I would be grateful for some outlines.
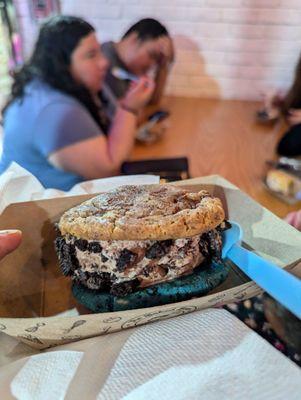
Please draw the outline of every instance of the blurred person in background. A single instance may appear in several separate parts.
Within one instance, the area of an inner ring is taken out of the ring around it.
[[[296,67],[293,83],[287,93],[280,91],[273,91],[264,95],[264,107],[263,112],[265,117],[273,120],[282,116],[288,124],[288,129],[284,134],[277,146],[277,152],[280,156],[291,157],[301,157],[301,56]]]
[[[137,22],[129,28],[118,42],[109,41],[102,44],[101,48],[103,53],[109,62],[109,67],[106,74],[105,83],[115,98],[118,99],[123,98],[128,89],[130,84],[130,79],[122,79],[114,75],[114,68],[118,68],[131,74],[137,77],[144,76],[145,74],[152,73],[155,81],[155,88],[149,103],[156,105],[160,102],[166,82],[170,66],[174,60],[174,49],[173,42],[165,26],[155,19],[146,18]]]
[[[301,158],[301,55],[295,69],[295,73],[293,83],[287,93],[280,91],[273,91],[264,95],[264,110],[267,116],[269,116],[273,119],[278,118],[282,116],[288,124],[289,128],[278,143],[277,150],[278,155],[291,158]],[[288,214],[285,218],[286,222],[295,227],[296,229],[301,231],[301,210],[299,210]]]
[[[152,96],[154,85],[152,79],[141,75],[138,80],[130,85],[118,102],[114,119],[109,121],[104,112],[101,90],[108,66],[108,61],[103,55],[93,27],[88,23],[80,18],[69,16],[56,16],[47,21],[41,28],[33,53],[29,61],[15,74],[10,97],[3,110],[4,132],[3,152],[0,164],[0,173],[4,172],[11,162],[15,161],[38,178],[45,188],[57,188],[63,190],[68,190],[81,181],[110,176],[118,173],[122,162],[127,159],[134,143],[138,114]]]

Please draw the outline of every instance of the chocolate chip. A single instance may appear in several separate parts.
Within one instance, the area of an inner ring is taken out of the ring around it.
[[[88,246],[88,241],[83,239],[78,239],[76,240],[75,241],[75,245],[78,249],[82,251],[86,251]]]
[[[164,250],[159,242],[157,242],[151,246],[146,252],[145,257],[151,259],[161,258],[164,254]]]
[[[146,258],[151,259],[157,259],[162,257],[167,253],[170,246],[172,245],[173,241],[171,240],[167,240],[163,241],[158,241],[156,242],[146,251],[145,256]]]
[[[110,293],[116,296],[121,297],[125,296],[130,293],[131,293],[138,287],[140,282],[139,281],[138,279],[134,279],[134,280],[113,284],[111,288]]]
[[[79,239],[75,240],[75,245],[79,250],[84,251],[89,251],[95,253],[101,253],[102,249],[101,245],[96,241],[89,242],[86,240],[82,239]]]
[[[130,251],[130,250],[125,249],[123,250],[122,250],[118,259],[117,258],[116,264],[118,271],[123,272],[127,265],[128,265],[136,258],[136,254]]]
[[[107,257],[102,254],[101,255],[101,260],[104,264],[108,259],[108,257]]]
[[[88,251],[95,253],[100,253],[102,252],[102,248],[100,244],[99,243],[94,241],[95,242],[92,242],[88,243]]]

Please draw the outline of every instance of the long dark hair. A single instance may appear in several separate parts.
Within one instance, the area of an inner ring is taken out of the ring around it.
[[[17,98],[22,99],[25,92],[25,86],[31,81],[36,78],[40,79],[54,88],[74,97],[82,103],[86,107],[97,124],[103,129],[103,123],[100,119],[99,111],[88,89],[76,82],[73,78],[70,72],[71,55],[74,50],[82,38],[95,31],[93,27],[81,18],[69,16],[56,16],[51,18],[41,27],[37,41],[32,55],[29,61],[22,67],[20,71],[15,73],[10,97],[2,112],[4,114],[8,106]]]
[[[295,74],[294,81],[284,100],[283,105],[283,114],[287,114],[290,108],[301,108],[301,55],[300,58],[298,62],[295,70]]]

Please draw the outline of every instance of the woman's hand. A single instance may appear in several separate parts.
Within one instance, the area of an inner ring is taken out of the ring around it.
[[[288,118],[287,118],[290,125],[296,125],[301,123],[301,109],[290,109],[289,111]]]
[[[154,90],[155,85],[153,80],[147,77],[141,77],[138,81],[131,84],[129,89],[124,98],[122,99],[120,104],[126,109],[131,111],[137,113],[148,103],[151,97]]]
[[[22,235],[21,231],[17,230],[7,230],[5,231],[0,231],[0,260],[6,256],[8,254],[16,249],[20,244],[22,239]]]

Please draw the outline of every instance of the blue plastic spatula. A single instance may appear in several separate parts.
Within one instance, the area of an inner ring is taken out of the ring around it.
[[[301,319],[301,280],[279,267],[271,262],[266,260],[254,253],[240,246],[243,234],[242,229],[239,224],[230,221],[232,227],[222,233],[223,237],[223,241],[222,258],[227,258],[234,262],[240,269],[263,289],[300,319]]]

